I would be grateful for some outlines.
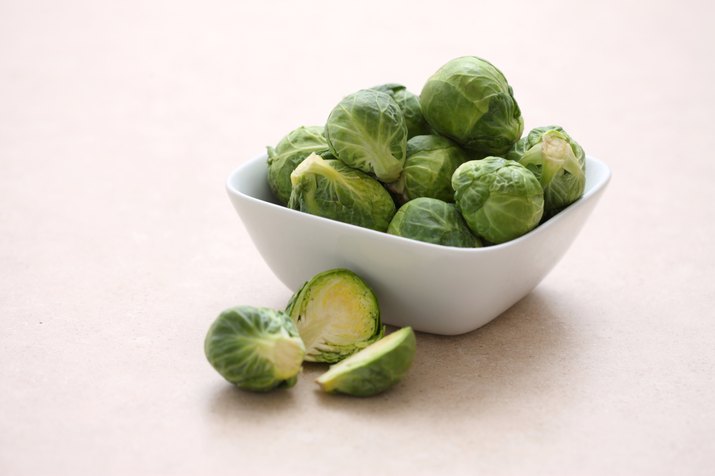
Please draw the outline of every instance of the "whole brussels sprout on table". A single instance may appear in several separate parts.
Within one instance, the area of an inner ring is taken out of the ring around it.
[[[240,388],[256,391],[267,391],[280,386],[290,387],[295,384],[305,353],[305,348],[296,328],[286,313],[272,309],[247,306],[239,306],[223,311],[210,328],[205,339],[205,354],[212,366],[227,380]]]

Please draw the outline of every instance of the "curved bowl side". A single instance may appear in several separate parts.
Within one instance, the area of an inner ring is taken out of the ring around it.
[[[260,156],[240,166],[228,179],[227,190],[231,201],[259,252],[276,276],[293,292],[318,272],[337,267],[347,267],[362,276],[374,290],[379,299],[384,322],[398,326],[412,325],[415,330],[438,334],[453,335],[471,331],[492,320],[530,292],[560,260],[573,242],[602,194],[610,178],[610,172],[603,162],[587,158],[587,189],[582,198],[528,234],[506,243],[481,249],[468,249],[439,246],[394,236],[295,211],[274,203],[266,181],[265,156]]]

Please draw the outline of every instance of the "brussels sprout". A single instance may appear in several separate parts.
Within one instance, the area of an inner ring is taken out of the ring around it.
[[[365,397],[374,395],[386,390],[401,380],[411,365],[416,349],[416,341],[414,333],[411,327],[405,327],[392,333],[359,352],[336,364],[331,366],[328,371],[319,377],[316,381],[324,391],[331,393],[341,393],[354,396]]]
[[[585,153],[579,144],[575,141],[559,126],[547,126],[532,129],[528,135],[519,140],[505,158],[517,161],[532,171],[539,180],[544,191],[544,216],[551,216],[572,203],[582,196],[585,188]]]
[[[325,160],[316,154],[312,154],[299,165],[291,174],[292,192],[289,200],[288,207],[304,212],[380,231],[385,231],[395,212],[395,205],[389,193],[379,182],[366,174],[351,168],[338,160]]]
[[[302,126],[292,131],[277,144],[275,148],[267,146],[268,164],[268,184],[274,195],[282,205],[286,205],[290,197],[291,187],[290,175],[297,165],[312,153],[318,154],[325,158],[333,158],[329,151],[326,139],[323,135],[323,126]]]
[[[384,328],[381,324],[379,308],[375,295],[363,280],[349,269],[334,269],[317,274],[292,296],[286,310],[295,324],[306,348],[305,361],[334,363],[366,347],[384,334]]]
[[[389,94],[374,90],[361,90],[344,98],[331,112],[326,123],[325,134],[331,151],[335,157],[349,166],[374,175],[383,182],[391,182],[398,178],[404,165],[406,154],[407,131],[403,112]]]
[[[472,233],[454,204],[450,204],[437,199],[422,197],[408,202],[398,210],[386,231],[391,234],[435,244],[459,247],[480,247],[481,243]]]
[[[404,169],[398,181],[388,184],[387,187],[394,195],[399,204],[420,197],[427,197],[436,198],[448,202],[454,202],[454,193],[451,186],[451,178],[457,167],[467,160],[467,156],[460,147],[444,137],[433,135],[422,135],[411,138],[407,144],[407,157]]]
[[[543,192],[539,182],[533,173],[519,163],[498,157],[487,157],[481,160],[465,162],[458,168],[452,178],[452,185],[455,191],[456,206],[462,214],[469,228],[477,235],[494,244],[505,242],[523,235],[538,225],[543,213]]]
[[[404,85],[393,83],[388,83],[371,88],[371,89],[387,93],[391,96],[400,107],[403,112],[407,129],[407,135],[408,139],[416,136],[430,133],[430,128],[423,115],[421,109],[418,96],[407,90]]]
[[[470,56],[453,59],[443,66],[427,80],[419,97],[424,117],[435,131],[451,138],[465,147],[487,155],[503,156],[521,136],[523,129],[523,121],[520,110],[513,96],[513,92],[503,74],[492,64],[482,59]]]
[[[257,308],[249,306],[238,306],[223,311],[208,330],[204,345],[205,355],[210,363],[225,379],[241,388],[256,391],[267,391],[280,386],[289,387],[295,385],[304,355],[304,345],[292,321],[286,313],[265,308]]]

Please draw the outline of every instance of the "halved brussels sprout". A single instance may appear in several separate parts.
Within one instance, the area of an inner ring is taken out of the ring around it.
[[[585,153],[579,144],[575,141],[559,126],[552,125],[533,129],[527,135],[518,141],[506,156],[507,159],[518,161],[532,171],[540,182],[544,191],[544,216],[551,216],[572,203],[582,196],[585,188]]]
[[[325,135],[333,155],[347,165],[373,175],[383,182],[391,182],[398,178],[404,165],[406,153],[407,130],[403,112],[389,94],[379,91],[367,89],[359,91],[344,98],[331,112],[325,125]]]
[[[288,206],[293,209],[331,219],[385,232],[395,212],[395,205],[389,193],[377,180],[336,160],[325,160],[316,154],[312,154],[291,173],[291,180],[293,187]]]
[[[430,133],[430,128],[423,115],[421,109],[418,96],[407,90],[405,86],[395,83],[389,83],[369,88],[371,89],[387,93],[391,96],[400,107],[404,114],[408,139],[416,136]]]
[[[286,310],[295,324],[306,348],[305,361],[335,363],[362,349],[383,336],[384,328],[381,324],[380,313],[376,297],[364,281],[352,271],[345,269],[334,269],[317,274],[292,296]]]
[[[398,181],[386,185],[388,189],[393,193],[398,203],[404,203],[415,198],[424,197],[436,198],[446,202],[454,202],[454,192],[451,186],[451,178],[457,167],[467,160],[467,156],[461,148],[447,138],[434,135],[421,135],[409,139],[407,145],[407,157],[403,171]]]
[[[228,381],[243,389],[258,391],[267,391],[277,387],[290,387],[295,384],[302,365],[305,348],[296,328],[287,313],[271,309],[246,306],[237,306],[223,311],[209,329],[204,344],[205,354],[212,367]]]
[[[427,80],[420,95],[420,102],[424,116],[433,129],[440,134],[451,138],[463,146],[485,155],[504,155],[520,137],[523,130],[523,121],[520,110],[513,96],[513,92],[502,72],[486,60],[469,56],[454,59],[445,64]]]
[[[268,180],[269,186],[274,195],[282,205],[287,204],[291,191],[290,175],[297,165],[312,153],[318,154],[325,158],[333,158],[329,151],[327,141],[323,135],[324,128],[320,126],[302,126],[292,131],[277,144],[275,148],[267,146]]]
[[[481,160],[464,162],[454,173],[452,183],[455,193],[456,205],[472,232],[490,242],[496,244],[505,242],[523,235],[538,225],[543,213],[543,191],[538,180],[531,171],[517,162],[498,157],[487,157]]]
[[[459,247],[480,247],[481,243],[471,232],[455,205],[437,199],[422,197],[408,202],[398,210],[386,231],[391,234],[435,244]]]
[[[416,348],[416,341],[414,333],[411,327],[405,327],[390,334],[361,351],[330,367],[328,371],[319,377],[316,381],[325,392],[332,393],[341,393],[354,396],[363,397],[373,396],[386,390],[401,380],[410,368],[413,360]]]

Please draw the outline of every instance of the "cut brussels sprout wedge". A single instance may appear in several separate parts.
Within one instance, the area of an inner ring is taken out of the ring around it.
[[[305,361],[335,363],[366,347],[384,334],[377,300],[373,292],[361,278],[348,269],[334,269],[317,274],[292,296],[286,310],[295,324],[306,348]]]
[[[528,168],[540,180],[544,193],[544,213],[547,218],[572,203],[582,196],[585,188],[585,153],[579,144],[575,141],[559,126],[546,126],[537,128],[531,130],[528,135],[518,141],[506,156],[507,159],[517,161]]]
[[[491,243],[498,244],[514,239],[526,233],[538,225],[543,213],[544,200],[541,185],[533,173],[517,162],[498,157],[487,157],[481,160],[469,161],[461,165],[455,172],[452,178],[452,185],[455,191],[456,205],[473,233]]]
[[[331,112],[325,125],[325,135],[332,153],[335,157],[349,166],[375,176],[381,181],[388,182],[397,180],[403,168],[406,156],[407,129],[403,113],[400,107],[388,93],[369,89],[359,91],[344,98]]]
[[[312,154],[297,167],[291,175],[293,187],[287,207],[307,213],[379,231],[385,231],[396,210],[394,202],[388,191],[375,179],[362,172],[351,168],[338,160],[325,160],[316,154]]]
[[[290,132],[275,147],[267,147],[267,154],[268,171],[267,178],[269,186],[274,195],[282,205],[286,205],[289,199],[292,187],[290,177],[293,170],[306,158],[312,153],[318,154],[325,158],[333,158],[329,151],[328,145],[323,133],[323,126],[302,126]]]
[[[416,341],[414,333],[411,327],[405,327],[390,334],[361,351],[330,367],[328,371],[315,380],[326,393],[341,393],[361,397],[367,397],[383,392],[401,380],[411,366],[416,348]]]
[[[228,381],[243,389],[258,391],[267,391],[277,387],[290,387],[295,384],[302,365],[304,354],[304,346],[296,328],[287,313],[271,309],[246,306],[237,306],[223,311],[209,329],[204,344],[205,354],[210,364]]]

